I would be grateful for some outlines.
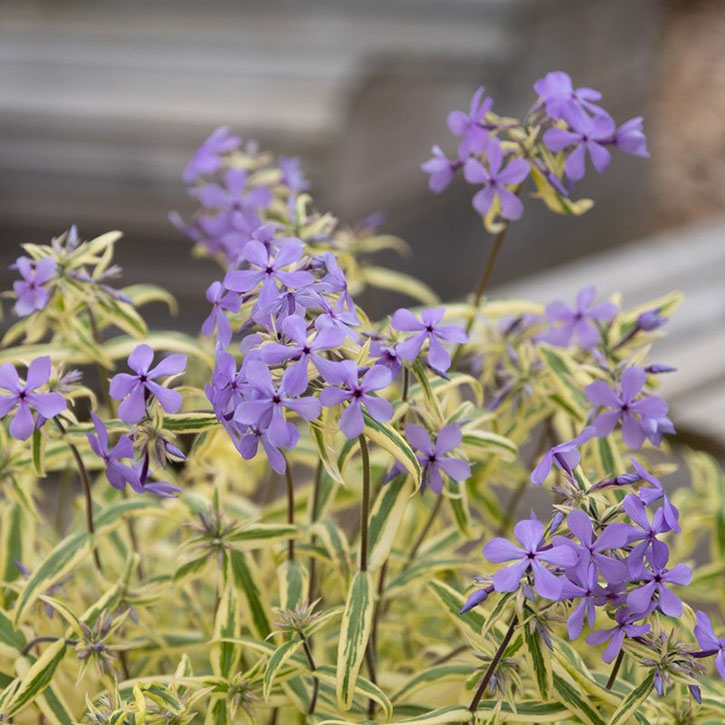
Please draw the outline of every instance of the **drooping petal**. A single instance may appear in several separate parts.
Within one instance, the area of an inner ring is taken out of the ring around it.
[[[364,421],[360,405],[357,400],[353,400],[343,413],[340,419],[340,429],[345,436],[349,439],[357,438],[364,431]]]
[[[363,399],[367,412],[377,421],[382,423],[386,422],[392,418],[394,411],[393,405],[387,400],[374,396],[366,395]]]
[[[9,427],[9,432],[11,436],[17,440],[24,441],[30,437],[35,427],[35,422],[32,413],[28,404],[25,400],[21,400],[18,404],[17,410]]]
[[[622,436],[626,445],[633,449],[639,449],[642,445],[646,437],[646,432],[640,422],[630,412],[625,412],[622,416]]]
[[[558,600],[561,595],[562,589],[562,581],[536,560],[534,560],[532,566],[534,577],[534,583],[537,593],[543,597],[554,601]]]
[[[674,617],[680,617],[683,612],[683,605],[680,599],[666,587],[660,584],[657,588],[659,593],[659,597],[658,608],[666,615]]]
[[[582,179],[585,173],[585,154],[586,152],[584,144],[580,144],[569,154],[565,162],[565,171],[567,176],[574,181]]]
[[[525,559],[498,571],[493,576],[493,582],[494,586],[497,591],[510,592],[515,591],[518,587],[522,576],[529,566],[529,561]]]
[[[603,412],[593,420],[593,425],[599,437],[604,437],[610,434],[614,429],[620,417],[620,411],[618,410]]]
[[[520,219],[523,214],[524,207],[520,198],[508,189],[498,187],[497,194],[501,204],[502,216],[513,221]]]
[[[145,399],[144,393],[145,389],[142,384],[137,384],[132,390],[130,394],[120,403],[118,410],[119,416],[124,422],[132,425],[138,423],[144,418],[146,410]]]
[[[650,604],[657,585],[652,581],[631,591],[627,596],[627,607],[634,613],[640,613],[646,611]]]
[[[542,485],[550,473],[553,462],[553,453],[550,449],[544,456],[532,473],[530,479],[533,485]]]
[[[435,336],[431,336],[430,339],[428,355],[427,357],[429,365],[435,370],[444,373],[449,369],[451,362],[451,357],[447,351]]]
[[[321,410],[321,403],[317,398],[311,397],[301,397],[303,398],[285,399],[284,402],[285,407],[295,412],[303,419],[307,421],[313,420],[319,417]]]

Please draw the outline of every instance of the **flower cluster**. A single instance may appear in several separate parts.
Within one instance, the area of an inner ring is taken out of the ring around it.
[[[602,94],[590,88],[574,89],[570,76],[560,70],[548,73],[533,85],[538,97],[524,121],[499,116],[492,111],[492,99],[484,96],[483,86],[474,93],[468,112],[458,110],[450,113],[447,122],[450,133],[461,139],[455,157],[449,159],[438,145],[433,147],[433,156],[421,166],[429,176],[429,188],[437,194],[445,190],[460,169],[467,183],[481,186],[472,199],[474,209],[490,223],[497,216],[512,222],[522,216],[524,207],[520,197],[523,183],[531,174],[540,197],[555,211],[579,214],[587,205],[569,201],[574,182],[584,178],[587,156],[598,173],[605,171],[611,160],[610,147],[640,157],[648,156],[641,117],[633,118],[617,127],[610,115],[598,104]]]

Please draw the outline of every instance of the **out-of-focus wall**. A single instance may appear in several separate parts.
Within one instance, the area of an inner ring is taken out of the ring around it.
[[[416,252],[409,261],[385,260],[423,278],[446,298],[454,298],[473,285],[488,242],[470,205],[471,188],[460,182],[439,198],[429,194],[420,166],[435,142],[455,148],[444,123],[449,109],[466,107],[475,87],[485,83],[500,111],[523,115],[533,99],[531,84],[548,69],[570,70],[576,82],[602,89],[606,106],[620,121],[642,112],[647,118],[668,90],[660,71],[663,46],[672,64],[673,5],[655,0],[417,0],[329,0],[184,3],[178,0],[54,2],[3,0],[0,11],[0,286],[7,289],[11,276],[6,269],[21,241],[43,241],[75,222],[85,237],[116,227],[127,233],[118,255],[129,282],[154,281],[169,287],[180,299],[184,326],[194,331],[205,314],[204,289],[217,272],[213,264],[188,258],[189,246],[165,219],[169,209],[189,209],[179,177],[187,157],[214,126],[225,124],[280,153],[300,155],[312,179],[318,204],[352,223],[378,210],[388,214],[385,230],[405,236]],[[532,204],[509,235],[494,279],[501,281],[628,241],[657,226],[644,207],[656,165],[619,155],[606,175],[590,174],[579,191],[598,200],[594,210],[581,219],[559,218]],[[374,312],[382,314],[393,301],[376,296]],[[677,124],[650,127],[670,135]]]

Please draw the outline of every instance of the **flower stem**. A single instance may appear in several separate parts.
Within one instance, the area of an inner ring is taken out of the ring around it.
[[[510,623],[509,628],[491,662],[488,667],[480,684],[468,709],[471,713],[475,713],[479,703],[511,639],[518,622],[518,618],[515,614]]]
[[[286,461],[285,470],[285,474],[287,498],[287,523],[294,526],[295,509],[294,486],[289,461]],[[294,544],[294,538],[290,538],[288,541],[288,553],[287,557],[290,562],[294,560],[295,551]]]
[[[39,636],[29,641],[21,651],[21,655],[25,656],[37,645],[43,643],[56,642],[62,638],[54,636]],[[66,645],[73,646],[77,644],[77,640],[66,639],[65,641]]]
[[[360,450],[362,459],[363,477],[362,490],[361,527],[361,534],[359,564],[360,571],[367,571],[368,537],[368,525],[370,502],[370,471],[369,454],[367,444],[364,436],[362,433],[359,437]]]
[[[609,690],[612,688],[615,682],[624,657],[624,650],[622,649],[619,653],[616,660],[611,673],[608,681],[606,685],[606,689]]]
[[[310,523],[312,524],[316,522],[318,514],[319,499],[323,466],[321,461],[319,461],[317,467],[314,480],[313,495],[310,517]],[[310,557],[308,596],[308,602],[315,601],[316,571],[316,558]],[[314,547],[317,538],[313,535],[311,538],[311,543]]]
[[[483,271],[474,293],[474,297],[472,305],[474,309],[466,325],[465,329],[466,335],[469,335],[475,323],[480,302],[487,288],[505,237],[510,225],[508,221],[503,228],[498,234],[490,251]],[[452,359],[452,367],[458,362],[463,348],[464,343],[460,343],[455,352]]]
[[[406,564],[409,564],[415,557],[419,548],[425,539],[441,507],[443,498],[443,494],[439,494],[435,504],[431,511],[427,521],[409,552]]]
[[[93,501],[92,501],[90,480],[81,456],[75,445],[67,441],[66,442],[72,453],[78,469],[84,493],[87,524],[88,531],[94,539],[95,536],[95,529],[93,511]],[[93,542],[93,553],[95,565],[99,573],[103,574],[103,569],[97,549],[95,539]],[[63,436],[65,436],[66,430],[60,419],[56,417],[53,419]]]
[[[319,688],[319,681],[316,675],[316,667],[309,643],[303,632],[297,631],[300,637],[303,645],[303,649],[311,672],[313,677],[313,692],[307,714],[312,715],[315,711]]]

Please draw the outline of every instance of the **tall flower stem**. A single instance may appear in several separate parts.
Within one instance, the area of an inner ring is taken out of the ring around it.
[[[439,494],[435,503],[424,526],[409,552],[406,564],[409,564],[415,557],[420,547],[424,541],[440,510],[442,503],[443,495]]]
[[[472,305],[474,309],[466,325],[465,331],[469,336],[477,318],[478,308],[481,300],[487,288],[504,240],[510,225],[507,221],[505,225],[497,235],[487,258],[485,266],[474,293]],[[452,359],[452,367],[454,367],[461,355],[464,342],[457,347]]]
[[[370,502],[370,469],[369,454],[367,444],[364,436],[362,433],[359,437],[359,442],[362,461],[363,478],[362,485],[362,492],[360,549],[359,562],[359,568],[361,572],[367,571],[368,539],[368,530]]]
[[[308,711],[308,715],[312,715],[315,711],[319,688],[319,680],[316,674],[316,666],[313,657],[310,645],[303,632],[299,631],[298,633],[301,639],[306,659],[313,677],[313,691]]]
[[[286,460],[285,473],[287,500],[287,521],[290,525],[294,525],[295,511],[294,486],[289,461]],[[287,557],[289,561],[293,561],[295,555],[294,538],[288,539]]]
[[[487,669],[481,682],[468,709],[471,713],[475,713],[479,703],[482,698],[497,667],[513,635],[515,628],[518,623],[518,618],[515,614],[510,623],[509,628],[493,658]]]
[[[96,545],[95,538],[95,529],[90,480],[81,456],[76,446],[68,441],[66,442],[70,449],[78,469],[82,486],[84,493],[87,524],[88,531],[94,539],[93,546],[93,555],[96,568],[99,573],[103,574],[103,569]],[[66,430],[62,422],[56,416],[53,420],[63,436],[65,437]]]
[[[313,524],[317,521],[319,502],[320,490],[323,467],[321,460],[316,469],[313,487],[313,495],[310,516],[310,523]],[[315,601],[316,573],[316,558],[310,557],[309,579],[308,592],[308,602]],[[314,547],[317,538],[313,535],[311,538],[311,543]]]
[[[619,653],[616,660],[611,673],[608,681],[606,685],[606,689],[609,690],[612,688],[615,682],[620,668],[624,657],[624,650],[622,649]]]

